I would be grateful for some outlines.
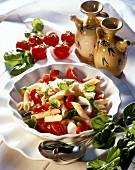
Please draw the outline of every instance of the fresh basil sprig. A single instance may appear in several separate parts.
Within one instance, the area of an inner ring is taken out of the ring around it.
[[[135,117],[135,103],[130,103],[124,110],[122,115],[121,116],[121,121],[117,121],[111,117],[112,116],[102,114],[96,117],[91,119],[91,122],[96,133],[93,140],[93,144],[96,148],[109,149],[109,151],[107,155],[106,161],[101,160],[97,159],[97,160],[91,162],[87,162],[87,170],[117,170],[120,166],[122,170],[127,170],[131,163],[133,158],[135,155],[135,127],[134,123]],[[118,134],[119,136],[118,129],[121,129],[122,133],[122,137],[116,142],[115,138]],[[129,128],[129,123],[131,123],[131,119],[133,122],[133,126]]]
[[[24,50],[20,50],[22,51],[10,51],[5,53],[4,56],[5,64],[11,67],[12,71],[11,69],[10,75],[15,76],[19,75],[20,74],[28,69],[33,66],[35,62],[34,59],[31,54],[30,51]]]
[[[35,61],[30,52],[31,51],[28,51],[24,50],[24,53],[21,55],[23,55],[23,59],[21,60],[20,64],[18,64],[15,66],[14,67],[12,71],[9,73],[13,76],[17,76],[16,75],[20,74],[30,68],[35,64]]]

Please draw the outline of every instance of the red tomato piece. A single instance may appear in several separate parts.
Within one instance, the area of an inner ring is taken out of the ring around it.
[[[90,118],[96,117],[98,112],[98,110],[94,109],[93,109],[91,114],[90,112]]]
[[[30,50],[31,46],[30,46],[29,42],[25,41],[27,40],[21,40],[23,41],[18,41],[16,44],[16,48],[19,48],[25,50]]]
[[[77,98],[75,97],[77,96],[70,94],[72,95],[67,96],[66,101],[65,99],[65,104],[68,109],[72,109],[73,107],[72,103],[70,102],[75,102]]]
[[[50,74],[47,73],[43,75],[43,77],[38,81],[42,83],[44,82],[48,84],[50,80]]]
[[[95,76],[95,78],[100,80],[100,76]]]
[[[108,114],[108,111],[106,110],[102,110],[103,114]]]
[[[104,99],[105,98],[105,94],[103,93],[99,94],[96,94],[94,98],[94,100]]]
[[[43,133],[52,133],[53,134],[54,133],[52,127],[51,126],[51,122],[44,122],[44,119],[38,119],[37,122],[35,129],[40,132]]]
[[[64,44],[59,44],[55,46],[53,50],[55,56],[60,59],[64,59],[68,57],[69,57],[70,53],[70,47],[68,45]]]
[[[89,129],[88,125],[82,120],[80,120],[77,122],[76,133],[78,134]]]
[[[51,126],[54,132],[54,134],[59,136],[62,135],[66,134],[66,131],[63,124],[60,122],[52,122]]]
[[[49,103],[45,103],[44,105],[37,105],[33,108],[33,112],[36,113],[38,113],[46,111],[49,109],[50,105]]]
[[[87,77],[82,79],[82,83],[84,83],[90,80],[92,78]]]
[[[32,47],[31,52],[32,56],[36,59],[39,60],[46,59],[47,58],[46,49],[47,51],[46,46],[42,45],[40,45]]]
[[[45,109],[43,105],[35,105],[37,106],[33,107],[33,113],[39,113],[45,111]]]
[[[31,101],[32,100],[33,100],[35,104],[40,103],[41,103],[41,96],[43,95],[38,94],[36,90],[37,89],[33,89],[33,91],[32,89],[29,95]]]
[[[78,77],[72,68],[68,68],[66,75],[67,78],[72,79],[78,80]]]
[[[101,80],[100,76],[95,76],[96,79]],[[99,82],[95,84],[95,86],[99,86],[100,84],[100,80]]]
[[[48,32],[43,38],[43,42],[48,45],[50,46],[54,46],[55,47],[59,42],[59,35],[58,37],[57,33],[53,32]]]
[[[66,31],[65,33],[61,34],[61,38],[62,42],[66,42],[68,44],[66,45],[72,46],[75,42],[75,34],[74,34],[70,31]]]
[[[48,73],[44,74],[42,78],[43,82],[48,83],[49,83],[50,79],[50,74],[46,74]]]
[[[53,81],[59,77],[59,70],[52,70],[49,72],[50,76],[50,80]]]

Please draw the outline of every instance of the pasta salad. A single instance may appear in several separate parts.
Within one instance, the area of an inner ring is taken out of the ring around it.
[[[54,69],[49,72],[44,74],[40,80],[34,84],[27,87],[22,87],[19,91],[22,96],[22,101],[18,103],[17,107],[19,112],[22,116],[25,123],[27,123],[30,128],[34,128],[38,131],[42,133],[51,133],[56,135],[73,134],[78,134],[84,131],[92,129],[91,120],[94,117],[100,114],[108,114],[106,107],[109,101],[109,98],[107,98],[105,92],[101,90],[100,86],[101,82],[100,76],[90,77],[83,78],[80,82],[78,79],[78,76],[72,68],[68,68],[66,71],[66,77],[61,79],[59,75],[60,71]]]

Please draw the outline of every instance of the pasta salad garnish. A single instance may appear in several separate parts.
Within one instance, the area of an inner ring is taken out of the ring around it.
[[[100,86],[101,84],[101,76],[89,77],[84,78],[80,81],[78,80],[78,76],[72,68],[68,68],[66,71],[66,75],[65,78],[60,78],[59,73],[61,71],[52,69],[49,73],[45,73],[39,81],[27,87],[22,87],[19,91],[22,96],[22,101],[19,102],[17,106],[19,112],[22,116],[25,123],[27,123],[30,128],[34,128],[41,133],[51,133],[56,135],[73,134],[78,134],[84,131],[92,129],[91,120],[94,117],[100,114],[108,114],[109,111],[106,109],[110,98],[107,98],[105,92],[101,90]]]

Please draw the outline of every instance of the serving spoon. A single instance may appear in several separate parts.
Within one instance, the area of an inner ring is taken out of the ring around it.
[[[60,141],[44,141],[39,144],[39,151],[43,157],[47,158],[60,163],[69,163],[73,162],[78,159],[82,157],[84,155],[87,148],[92,142],[93,138],[91,136],[86,139],[83,140],[75,145],[70,145]]]

